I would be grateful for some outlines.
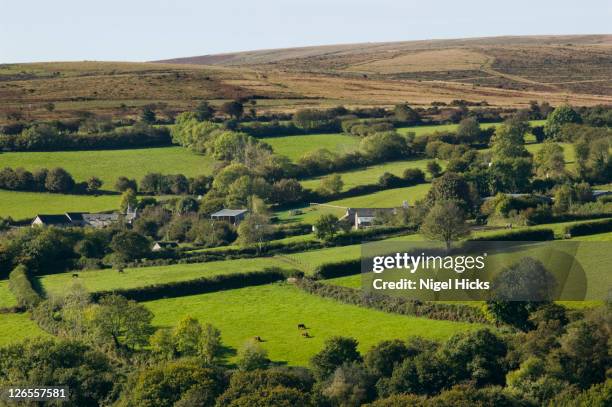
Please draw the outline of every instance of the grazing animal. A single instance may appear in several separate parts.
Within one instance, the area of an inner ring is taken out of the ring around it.
[[[263,342],[262,338],[259,336],[255,336],[254,339],[255,341],[259,342]]]
[[[297,327],[300,331],[301,330],[307,329],[305,325],[306,324],[298,324]]]
[[[124,273],[124,269],[122,268],[120,268],[116,271],[119,271],[117,272],[123,274]]]
[[[302,337],[309,338],[313,337],[309,334],[310,333],[306,331],[301,333]]]
[[[78,278],[79,276],[79,274],[75,273],[73,275],[72,273],[72,278]]]

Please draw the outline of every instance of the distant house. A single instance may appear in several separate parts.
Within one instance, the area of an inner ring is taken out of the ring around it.
[[[179,247],[177,242],[171,241],[156,241],[151,250],[155,252],[166,250],[168,250],[175,249]]]
[[[612,191],[608,190],[593,190],[593,192],[592,193],[594,198],[596,199],[603,196],[608,196],[612,195]]]
[[[66,214],[62,215],[56,215],[38,214],[34,219],[31,224],[33,227],[38,226],[46,226],[65,227],[69,227],[73,225],[70,219]]]
[[[398,208],[347,208],[347,211],[341,219],[350,223],[354,229],[360,229],[372,227],[375,223],[376,219],[397,214]]]
[[[238,225],[245,217],[249,210],[243,209],[223,209],[215,213],[211,214],[211,219],[214,220],[225,221],[234,225]]]
[[[110,226],[119,222],[123,219],[124,222],[130,224],[137,218],[137,211],[133,211],[129,209],[127,213],[123,215],[118,213],[96,213],[92,214],[87,212],[70,212],[60,215],[46,215],[40,214],[35,217],[31,224],[32,227],[41,226],[70,227],[83,227],[87,226],[97,228],[101,228]]]

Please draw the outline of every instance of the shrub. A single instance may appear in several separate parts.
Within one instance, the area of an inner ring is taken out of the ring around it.
[[[402,179],[410,185],[415,185],[420,184],[425,182],[425,176],[424,172],[420,169],[416,168],[407,168],[402,175]]]

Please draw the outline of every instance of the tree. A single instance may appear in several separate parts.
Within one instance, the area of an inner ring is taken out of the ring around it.
[[[365,366],[377,377],[390,377],[394,367],[408,357],[414,355],[404,342],[396,339],[397,340],[388,340],[380,342],[369,350],[364,357]]]
[[[150,338],[150,344],[152,349],[154,353],[158,355],[163,359],[170,360],[175,358],[176,354],[176,347],[174,342],[174,338],[171,330],[166,328],[162,328],[157,330]]]
[[[557,107],[553,112],[549,114],[544,127],[544,131],[547,137],[554,138],[558,136],[560,132],[563,125],[570,123],[581,123],[582,120],[580,116],[571,106],[566,104]]]
[[[113,237],[109,246],[121,261],[126,261],[143,258],[150,253],[150,243],[145,237],[133,231],[127,230],[129,231],[122,231],[118,233]]]
[[[129,407],[190,406],[211,406],[215,404],[215,399],[223,391],[224,381],[222,373],[215,369],[203,366],[196,360],[183,359],[152,366],[145,366],[129,381],[122,399],[121,405]],[[189,402],[197,399],[197,404]]]
[[[153,332],[153,328],[151,322],[153,318],[152,312],[142,305],[119,295],[112,294],[102,297],[98,304],[91,306],[86,312],[88,327],[95,341],[101,343],[109,343],[114,345],[118,350],[127,349],[134,349],[138,347],[147,345],[149,341],[149,337]]]
[[[490,385],[504,385],[506,369],[504,361],[507,351],[507,346],[503,339],[487,329],[454,334],[445,344],[440,351],[451,376],[456,383],[472,380],[479,386]]]
[[[400,135],[394,131],[388,131],[386,132],[381,132],[365,137],[361,140],[359,148],[365,155],[373,160],[378,161],[404,157],[408,156],[410,153],[409,139],[407,137]]]
[[[492,162],[488,170],[489,180],[489,190],[494,194],[502,192],[509,193],[517,193],[526,191],[528,189],[533,170],[532,159],[524,157],[518,157],[516,158],[505,158]]]
[[[399,104],[394,107],[394,116],[396,120],[403,122],[409,125],[413,125],[419,123],[421,119],[419,113],[406,104]]]
[[[329,377],[339,367],[344,363],[356,362],[360,362],[362,359],[357,349],[358,341],[353,338],[334,336],[326,340],[323,349],[311,358],[310,362],[315,376],[319,380],[323,380]]]
[[[453,241],[460,239],[469,235],[470,231],[469,227],[465,221],[465,215],[463,210],[453,201],[440,201],[434,205],[423,221],[420,230],[427,238],[439,240],[445,242],[447,251],[451,249],[451,245]]]
[[[301,201],[304,195],[304,191],[302,186],[298,180],[294,179],[288,179],[284,178],[272,184],[272,190],[271,197],[273,202],[278,204],[287,203],[292,203]]]
[[[131,189],[127,189],[122,193],[119,207],[121,212],[125,214],[129,209],[133,210],[137,207],[138,203],[138,199],[135,191]]]
[[[209,104],[207,101],[203,101],[198,104],[198,105],[195,110],[196,117],[200,122],[208,120],[212,118],[214,114],[214,110]]]
[[[199,344],[199,354],[207,364],[213,364],[220,356],[222,349],[221,331],[212,325],[207,323],[203,328]]]
[[[269,365],[270,361],[267,355],[267,351],[260,346],[259,344],[252,340],[248,340],[241,350],[239,356],[237,363],[239,369],[243,371],[250,371],[258,369],[265,369]]]
[[[244,107],[242,103],[238,101],[230,101],[225,103],[220,107],[220,111],[228,115],[237,120],[243,115],[244,111]]]
[[[332,240],[339,228],[339,219],[335,215],[331,214],[324,214],[319,217],[314,226],[317,238],[327,240]]]
[[[238,227],[238,242],[242,245],[247,245],[256,244],[260,252],[263,248],[264,244],[268,239],[271,232],[271,225],[267,216],[255,213],[251,213],[246,219],[241,222]]]
[[[462,120],[459,124],[457,131],[457,136],[460,141],[466,143],[476,143],[480,141],[481,130],[479,123],[474,117],[469,117]]]
[[[343,189],[344,183],[340,175],[338,174],[332,174],[327,176],[322,179],[319,186],[317,190],[321,195],[330,196],[336,195]]]
[[[595,384],[604,381],[606,377],[606,370],[610,368],[611,358],[609,351],[610,331],[608,310],[604,309],[585,319],[571,323],[566,327],[567,331],[559,340],[560,348],[550,354],[548,360],[549,369],[559,378],[576,384],[582,389],[586,389]]]
[[[529,129],[529,124],[517,118],[513,118],[508,120],[502,125],[496,129],[495,133],[491,139],[492,155],[493,160],[511,159],[519,157],[523,157],[530,156],[524,145],[524,137]]]
[[[144,106],[141,111],[140,116],[141,121],[147,124],[154,124],[156,121],[156,114],[154,110],[149,106]]]
[[[408,168],[403,171],[402,178],[403,180],[410,185],[415,185],[420,184],[425,182],[425,175],[420,168]]]
[[[563,149],[558,143],[546,142],[539,151],[535,154],[535,162],[536,174],[541,177],[548,178],[557,178],[563,176],[565,173],[565,161]]]
[[[436,178],[440,176],[442,169],[440,165],[435,161],[429,161],[427,164],[427,170],[432,178]]]
[[[349,407],[352,406],[360,406],[374,398],[375,394],[373,383],[373,379],[361,363],[355,362],[351,362],[343,364],[336,369],[333,374],[325,383],[322,392],[335,406]]]
[[[103,184],[103,183],[99,178],[95,177],[90,177],[87,181],[87,192],[92,193],[97,193]]]
[[[196,356],[199,352],[199,346],[202,334],[202,327],[198,320],[190,316],[186,316],[180,320],[174,329],[173,334],[174,341],[176,348],[180,355],[185,356]]]
[[[45,189],[50,192],[65,193],[69,192],[74,188],[75,182],[71,175],[67,171],[62,168],[58,167],[50,170],[46,176],[45,185]]]
[[[112,397],[115,384],[121,381],[121,377],[115,368],[115,363],[104,353],[78,341],[69,341],[57,338],[41,338],[27,340],[17,344],[6,345],[0,349],[0,382],[4,386],[24,387],[31,386],[34,379],[38,383],[70,385],[69,404],[77,406],[90,407],[99,406],[102,400]]]
[[[462,175],[450,172],[446,172],[444,175],[433,180],[431,188],[427,195],[426,200],[430,206],[440,201],[454,201],[464,212],[468,213],[479,204],[480,200],[471,186]]]
[[[191,197],[183,197],[178,200],[176,204],[175,210],[178,215],[184,215],[190,213],[194,213],[198,211],[199,206],[198,202],[195,198]]]
[[[115,184],[115,189],[120,192],[124,192],[129,189],[133,190],[134,192],[138,191],[138,187],[137,183],[135,179],[128,179],[127,177],[121,176],[117,179],[117,180]]]

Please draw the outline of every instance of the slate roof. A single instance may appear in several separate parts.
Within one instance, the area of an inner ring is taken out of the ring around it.
[[[223,209],[215,213],[211,214],[211,217],[235,217],[248,212],[248,210],[246,209]]]
[[[69,218],[65,215],[52,215],[41,214],[37,215],[38,220],[39,218],[44,224],[51,225],[57,225],[70,224],[71,222]]]
[[[174,248],[178,247],[178,243],[173,241],[159,241],[155,242],[155,244],[162,248]]]

